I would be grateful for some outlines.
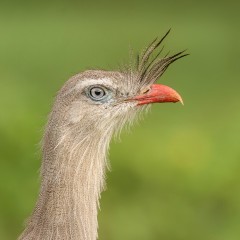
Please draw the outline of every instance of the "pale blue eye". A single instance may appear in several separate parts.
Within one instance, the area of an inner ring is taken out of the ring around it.
[[[99,100],[101,99],[106,95],[105,90],[99,87],[94,87],[90,89],[90,96],[94,99]]]
[[[108,90],[102,86],[94,86],[88,89],[88,93],[87,93],[90,98],[95,101],[105,102],[108,98],[109,100],[110,95]]]

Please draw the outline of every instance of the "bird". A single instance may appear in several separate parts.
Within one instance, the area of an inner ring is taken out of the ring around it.
[[[41,170],[41,181],[39,195],[34,209],[26,224],[25,228],[17,240],[96,240],[98,236],[98,222],[97,217],[101,193],[106,187],[105,177],[110,164],[108,158],[109,145],[113,135],[118,135],[125,125],[132,125],[137,117],[149,107],[152,103],[183,102],[179,93],[174,89],[156,82],[173,62],[188,55],[184,50],[172,55],[167,54],[161,58],[163,40],[169,35],[169,30],[161,39],[156,38],[126,66],[117,71],[97,70],[86,70],[77,74],[66,81],[57,94],[47,122],[41,144],[42,155]]]

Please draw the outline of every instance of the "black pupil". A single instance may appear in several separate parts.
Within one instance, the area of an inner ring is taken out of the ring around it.
[[[98,96],[101,95],[102,92],[99,90],[95,90],[95,94]]]

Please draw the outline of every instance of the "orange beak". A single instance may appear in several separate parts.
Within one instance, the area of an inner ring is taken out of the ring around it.
[[[140,95],[133,98],[132,100],[134,100],[138,101],[138,105],[141,105],[153,103],[160,103],[171,102],[175,103],[176,102],[181,102],[183,105],[183,101],[180,95],[173,89],[167,86],[160,84],[153,84],[148,92],[145,94]]]

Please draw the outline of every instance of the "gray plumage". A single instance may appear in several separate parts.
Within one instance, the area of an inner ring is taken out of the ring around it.
[[[35,208],[27,223],[26,228],[18,240],[92,240],[97,240],[97,212],[99,204],[100,195],[105,186],[105,174],[109,164],[107,157],[108,147],[113,134],[118,133],[126,123],[131,124],[139,112],[143,110],[145,106],[137,106],[137,101],[131,100],[134,96],[146,92],[149,88],[164,72],[171,63],[184,56],[183,52],[161,58],[152,56],[155,51],[161,44],[168,33],[160,41],[154,40],[138,58],[136,62],[123,71],[111,71],[91,70],[80,73],[69,79],[58,93],[49,117],[42,142],[41,186],[38,200]],[[94,101],[88,96],[92,86],[105,88],[108,93],[108,97],[100,101]]]

